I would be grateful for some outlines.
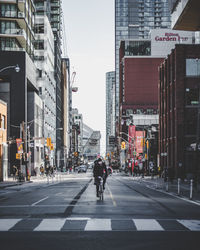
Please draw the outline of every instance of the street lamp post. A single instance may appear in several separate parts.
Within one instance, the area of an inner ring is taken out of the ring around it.
[[[8,66],[1,69],[0,68],[0,73],[8,69],[16,69],[14,70],[18,73],[20,70],[20,68],[18,64],[17,64],[13,66]]]

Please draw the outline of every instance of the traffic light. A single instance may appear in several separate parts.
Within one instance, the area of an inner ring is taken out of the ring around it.
[[[126,144],[123,140],[121,143],[121,148],[122,150],[126,149]]]
[[[74,152],[74,156],[77,157],[78,157],[78,152],[76,152],[78,151]]]
[[[50,148],[51,144],[51,138],[49,136],[47,139],[47,146],[49,146]]]

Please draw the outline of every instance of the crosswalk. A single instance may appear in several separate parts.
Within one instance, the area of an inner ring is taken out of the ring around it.
[[[11,219],[0,219],[0,231],[32,231],[36,232],[41,231],[200,231],[200,220],[161,219],[118,219],[96,218],[86,218],[73,217],[69,218],[59,218],[41,219],[37,218],[29,219],[31,218]]]

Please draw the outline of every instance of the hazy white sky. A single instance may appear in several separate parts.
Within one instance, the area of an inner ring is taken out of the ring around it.
[[[63,7],[67,45],[67,50],[71,65],[71,72],[76,71],[76,75],[74,85],[80,89],[77,93],[73,93],[73,108],[78,108],[79,112],[83,114],[83,122],[95,130],[100,130],[102,135],[101,145],[102,145],[101,151],[103,152],[105,147],[105,127],[106,123],[105,116],[105,99],[106,95],[105,82],[106,78],[105,77],[106,72],[113,71],[114,69],[114,0],[63,0]]]

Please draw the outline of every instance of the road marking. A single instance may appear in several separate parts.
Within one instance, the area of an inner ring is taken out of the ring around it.
[[[30,222],[27,218],[13,219],[0,219],[0,231],[18,231],[23,230],[31,231],[29,230],[38,231],[69,231],[74,230],[81,231],[85,230],[86,231],[131,231],[172,231],[176,232],[189,231],[200,231],[200,220],[187,220],[163,219],[159,220],[151,219],[121,219],[116,225],[116,219],[95,218],[79,217],[73,217],[69,218],[45,219],[40,220],[36,219],[35,223],[31,222],[31,223],[36,226],[30,227]],[[166,221],[170,221],[167,225]],[[18,224],[18,222],[22,222],[22,224]],[[38,225],[39,221],[41,223]],[[129,222],[133,222],[130,224]]]
[[[177,220],[177,221],[187,228],[192,231],[200,231],[200,220]]]
[[[43,201],[49,198],[48,196],[32,204],[31,206],[34,206]]]
[[[113,207],[114,205],[116,208],[117,205],[115,201],[111,191],[107,183],[108,190],[113,203]]]
[[[92,219],[88,220],[84,230],[87,231],[110,231],[112,230],[111,225],[111,219]]]
[[[63,192],[59,192],[61,193],[57,193],[55,194],[56,196],[63,195]]]
[[[81,220],[89,220],[92,218],[82,217],[72,217],[65,219],[68,220],[72,221],[73,220],[78,220],[76,221]]]
[[[22,219],[0,219],[0,231],[7,231],[11,228],[18,222]]]
[[[67,219],[43,219],[41,223],[33,230],[36,231],[59,231],[63,226],[66,220]]]
[[[164,230],[161,226],[156,220],[152,219],[133,219],[133,223],[134,222],[136,227],[138,231],[162,231]]]
[[[5,196],[4,198],[0,198],[0,201],[7,199]]]

